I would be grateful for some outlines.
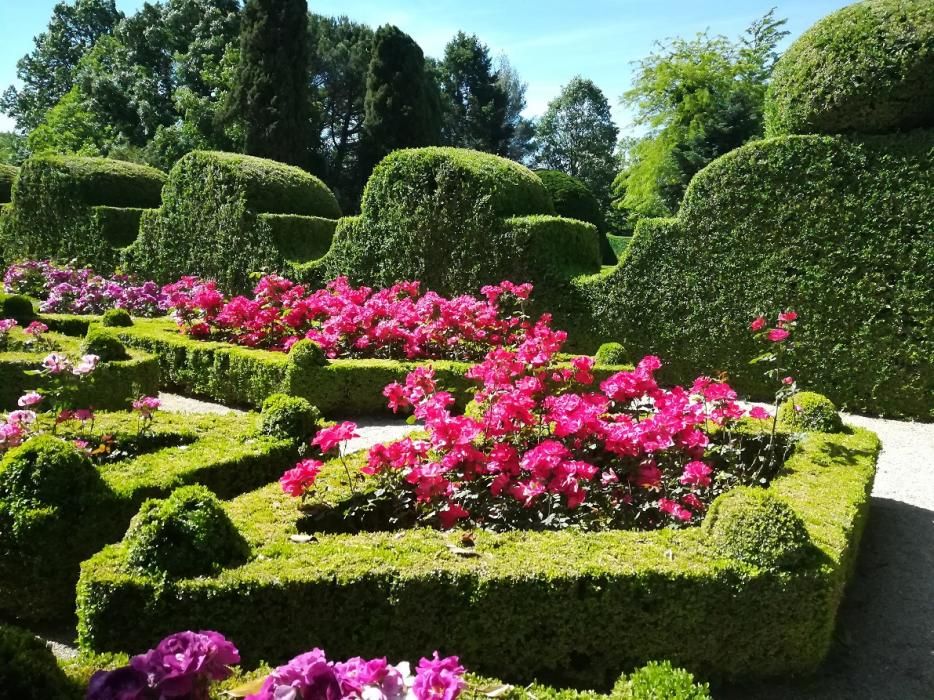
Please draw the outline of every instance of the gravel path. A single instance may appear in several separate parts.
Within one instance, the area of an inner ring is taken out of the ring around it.
[[[234,409],[218,404],[170,393],[160,392],[159,397],[161,404],[160,408],[164,411],[178,413],[193,413],[226,414],[231,412],[240,414],[245,413],[238,409]]]

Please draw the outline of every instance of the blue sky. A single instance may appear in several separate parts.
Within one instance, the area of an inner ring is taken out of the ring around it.
[[[614,117],[624,130],[630,116],[618,104],[619,97],[629,86],[634,62],[650,53],[653,41],[673,36],[691,36],[703,30],[735,37],[754,19],[775,6],[779,17],[787,17],[792,40],[819,18],[849,3],[845,0],[607,0],[580,0],[576,5],[563,0],[335,0],[309,0],[309,7],[318,14],[342,14],[374,26],[388,22],[397,25],[416,39],[428,55],[440,56],[447,41],[459,30],[477,34],[491,49],[494,55],[505,52],[528,85],[527,114],[538,115],[571,77],[580,74],[597,82],[614,107]],[[0,90],[15,80],[15,60],[32,49],[32,38],[45,28],[56,0],[0,0]],[[142,0],[117,0],[118,8],[129,15],[142,5]],[[10,129],[11,121],[0,114],[0,130]]]

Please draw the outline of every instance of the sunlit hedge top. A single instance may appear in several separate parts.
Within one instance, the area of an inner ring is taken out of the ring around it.
[[[768,135],[815,133],[883,133],[913,128],[934,126],[934,4],[929,0],[870,0],[845,7],[816,23],[793,44],[776,65],[765,108]]]

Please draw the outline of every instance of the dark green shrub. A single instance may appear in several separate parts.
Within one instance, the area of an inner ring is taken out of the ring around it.
[[[288,355],[289,363],[299,369],[303,370],[315,367],[325,366],[328,362],[326,355],[319,345],[308,339],[302,339],[295,343],[289,350]]]
[[[718,497],[711,506],[703,524],[703,528],[715,549],[725,556],[762,568],[792,568],[800,564],[810,547],[810,538],[803,522],[790,506],[765,489],[742,487],[732,490]]]
[[[0,204],[11,202],[11,195],[13,183],[19,171],[17,167],[5,164],[0,164]]]
[[[80,353],[97,355],[102,362],[109,362],[127,360],[129,356],[125,347],[121,340],[110,330],[99,326],[91,325],[80,347]]]
[[[767,95],[765,110],[768,135],[855,132],[877,134],[922,127],[934,127],[934,4],[927,0],[871,0],[852,4],[820,20],[797,39],[777,63]]]
[[[625,364],[628,360],[628,356],[623,345],[617,342],[609,342],[603,344],[599,347],[595,356],[596,365],[614,365]]]
[[[46,643],[28,631],[8,626],[0,626],[0,694],[11,700],[77,700],[84,695],[78,688],[74,686],[59,666],[54,655]]]
[[[297,440],[304,440],[311,436],[321,416],[319,411],[305,399],[280,393],[270,395],[263,403],[262,410],[262,430],[265,434],[281,438],[289,438]]]
[[[31,302],[27,297],[16,294],[10,294],[0,293],[0,318],[12,318],[18,321],[24,321],[33,319],[36,315]]]
[[[616,257],[606,236],[607,226],[600,203],[586,185],[579,179],[558,170],[536,170],[535,172],[543,182],[552,200],[556,212],[558,216],[580,220],[593,224],[597,228],[599,235],[601,255],[604,264],[616,264]]]
[[[625,674],[618,681],[610,694],[610,700],[710,700],[709,685],[695,683],[693,674],[683,669],[673,667],[669,661],[659,662],[653,661],[635,671],[627,678]]]
[[[832,433],[841,431],[843,427],[842,420],[833,402],[821,394],[803,391],[784,401],[780,407],[778,417],[780,424],[792,430],[801,431],[811,431]]]
[[[245,291],[253,286],[251,273],[267,270],[285,271],[289,260],[296,256],[312,254],[324,248],[320,238],[329,226],[315,221],[314,217],[334,220],[341,214],[332,192],[320,180],[298,168],[269,160],[229,153],[194,151],[181,158],[172,169],[163,192],[163,206],[157,211],[146,212],[142,218],[140,236],[125,256],[127,267],[143,275],[166,283],[188,273],[216,279],[221,287],[232,292]],[[262,216],[267,214],[292,215],[286,218]],[[298,234],[305,240],[289,240]]]
[[[133,321],[128,311],[122,308],[114,308],[106,310],[103,315],[101,321],[102,326],[107,327],[129,327],[133,325]]]
[[[165,176],[162,172],[145,166],[103,158],[88,158],[73,156],[37,156],[27,160],[21,168],[12,192],[13,212],[3,230],[2,251],[5,260],[50,258],[62,261],[75,260],[80,264],[89,264],[99,273],[111,273],[117,264],[117,248],[136,237],[132,214],[129,220],[114,209],[158,207]]]
[[[214,493],[202,486],[193,485],[177,489],[167,498],[162,500],[152,499],[146,501],[131,522],[124,539],[127,544],[127,560],[130,565],[152,574],[166,574],[173,577],[189,577],[207,574],[222,568],[239,564],[247,559],[249,552],[246,542],[232,523]]]

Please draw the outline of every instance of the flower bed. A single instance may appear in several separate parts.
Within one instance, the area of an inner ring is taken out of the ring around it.
[[[37,437],[8,452],[0,465],[0,571],[0,613],[12,619],[43,620],[66,617],[74,610],[74,590],[79,563],[106,544],[118,540],[145,498],[166,494],[182,484],[203,484],[228,498],[274,479],[296,453],[294,440],[260,435],[260,420],[256,414],[219,416],[163,415],[153,422],[146,420],[153,407],[141,405],[136,413],[96,413],[92,426],[71,421],[58,424],[58,436],[81,441],[77,447],[48,435]],[[35,488],[17,474],[34,474]],[[91,461],[81,453],[88,442]]]
[[[809,433],[765,492],[786,500],[805,523],[811,546],[793,564],[765,560],[761,538],[782,537],[779,528],[750,529],[753,543],[743,539],[726,554],[719,548],[725,515],[699,529],[586,532],[574,528],[555,531],[475,532],[469,544],[461,534],[428,528],[354,533],[327,532],[303,521],[296,504],[276,483],[233,499],[224,509],[251,547],[250,561],[208,577],[162,579],[128,567],[126,543],[109,546],[83,564],[78,590],[80,643],[84,649],[141,651],[175,629],[213,628],[241,641],[244,660],[282,658],[319,644],[338,656],[387,654],[401,659],[431,650],[441,639],[475,670],[519,681],[538,679],[596,687],[608,685],[619,670],[653,658],[668,658],[695,671],[739,679],[813,671],[830,644],[837,606],[855,558],[868,507],[879,442],[870,432],[854,430],[838,434]],[[332,460],[318,475],[318,489],[337,505],[350,499],[342,465]],[[364,454],[351,467],[364,466]]]

